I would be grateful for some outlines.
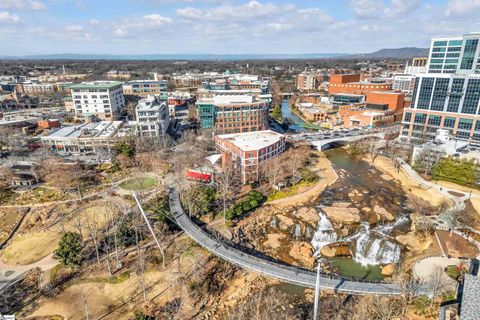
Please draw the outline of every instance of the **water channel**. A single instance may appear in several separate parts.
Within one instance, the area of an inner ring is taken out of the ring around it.
[[[290,106],[290,101],[288,100],[282,100],[281,107],[281,112],[282,116],[287,123],[289,123],[289,130],[296,131],[306,131],[301,125],[305,124],[305,122],[298,116],[291,111]]]

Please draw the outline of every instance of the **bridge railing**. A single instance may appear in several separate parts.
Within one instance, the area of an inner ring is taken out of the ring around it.
[[[266,268],[262,272],[279,277],[279,275],[273,273],[268,267],[274,266],[275,267],[295,274],[296,276],[301,275],[308,277],[316,277],[315,272],[292,266],[288,266],[274,261],[263,259],[251,254],[246,253],[233,247],[220,242],[219,240],[203,229],[191,220],[184,212],[179,200],[178,193],[176,191],[173,197],[175,202],[172,206],[179,208],[178,212],[175,216],[177,220],[184,219],[188,222],[188,226],[184,226],[184,231],[190,236],[206,246],[207,246],[206,240],[212,242],[208,245],[208,249],[226,260],[231,261],[234,263],[241,264],[238,260],[234,259],[229,255],[225,255],[219,248],[223,248],[227,252],[229,251],[234,253],[238,256],[243,257],[247,260],[253,261],[259,265],[262,265]],[[329,274],[322,272],[321,275],[322,278],[334,281],[347,281],[351,284],[357,283],[362,284],[366,283],[370,284],[385,285],[393,285],[396,283],[384,281],[377,281],[362,279],[357,279]],[[243,266],[251,269],[258,270],[254,265],[243,263]],[[197,234],[189,232],[188,227],[194,230]],[[284,277],[284,280],[291,280],[291,277]],[[201,240],[202,236],[205,240]]]

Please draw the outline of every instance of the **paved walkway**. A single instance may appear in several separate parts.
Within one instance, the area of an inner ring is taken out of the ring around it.
[[[169,190],[169,198],[171,210],[178,224],[184,231],[188,235],[196,242],[207,250],[223,259],[241,267],[294,284],[307,287],[315,287],[316,280],[316,276],[315,272],[263,259],[236,249],[217,239],[211,236],[192,221],[184,212],[180,202],[179,194],[175,186],[172,184]],[[373,282],[353,281],[338,277],[322,274],[320,278],[320,285],[322,289],[329,289],[354,294],[400,295],[402,292],[400,285],[396,283]]]
[[[59,263],[53,258],[53,253],[40,260],[40,261],[27,265],[21,265],[17,266],[13,265],[8,265],[0,260],[0,291],[1,291],[9,286],[22,279],[24,274],[31,270],[39,267],[41,271],[45,271],[49,270]]]

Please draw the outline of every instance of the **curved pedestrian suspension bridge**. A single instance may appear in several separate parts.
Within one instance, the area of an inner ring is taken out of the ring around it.
[[[283,281],[302,286],[314,288],[316,284],[316,274],[315,272],[263,259],[234,248],[207,233],[189,218],[185,213],[181,205],[178,190],[172,185],[169,190],[169,199],[171,211],[179,226],[189,236],[202,247],[219,257],[240,267],[273,277]],[[372,282],[357,280],[348,280],[340,277],[324,274],[320,274],[319,283],[320,288],[327,289],[352,294],[396,295],[402,294],[402,290],[399,283]]]

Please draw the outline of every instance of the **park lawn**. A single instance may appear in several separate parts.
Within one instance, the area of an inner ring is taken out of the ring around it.
[[[146,178],[136,178],[130,179],[125,181],[120,184],[120,187],[125,190],[142,190],[150,188],[154,186],[157,182],[155,178],[148,177]]]
[[[341,275],[348,278],[373,281],[379,281],[384,279],[384,277],[381,273],[381,266],[377,265],[362,266],[361,264],[357,262],[352,259],[346,258],[332,258],[330,260],[332,264],[339,273]]]
[[[279,191],[269,195],[267,199],[267,202],[281,199],[295,195],[301,192],[305,191],[305,189],[310,187],[316,184],[317,181],[303,181],[293,186]]]
[[[458,276],[460,276],[461,273],[459,271],[457,266],[455,265],[449,265],[451,266],[447,266],[447,270],[446,272],[449,277],[455,280],[457,280]]]

